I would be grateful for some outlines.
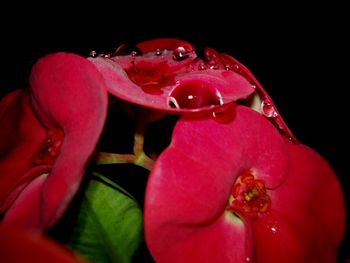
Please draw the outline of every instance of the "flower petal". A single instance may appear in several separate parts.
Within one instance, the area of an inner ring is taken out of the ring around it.
[[[4,212],[13,202],[26,185],[37,175],[36,172],[31,170],[37,170],[37,168],[33,168],[33,161],[38,151],[39,145],[45,138],[46,134],[46,130],[40,123],[34,114],[31,107],[29,95],[27,90],[17,90],[4,97],[0,103],[0,156],[0,212]]]
[[[282,138],[272,124],[265,119],[258,113],[243,106],[238,106],[235,119],[229,123],[218,123],[213,120],[187,120],[183,118],[176,124],[171,144],[160,156],[153,167],[147,187],[146,197],[145,224],[146,238],[152,254],[160,262],[175,262],[182,250],[189,251],[197,255],[190,258],[182,258],[180,262],[193,262],[195,256],[197,260],[215,257],[221,253],[222,262],[236,262],[234,260],[252,256],[247,252],[252,248],[244,247],[245,241],[248,237],[250,225],[246,220],[245,226],[235,215],[228,216],[225,211],[233,184],[240,173],[248,169],[253,169],[259,179],[264,180],[268,188],[274,188],[281,184],[285,178],[288,161],[287,148]],[[203,247],[212,242],[223,246]],[[176,246],[177,250],[171,248]]]
[[[12,227],[1,224],[0,227],[0,261],[9,263],[26,262],[44,263],[48,262],[55,263],[84,263],[84,261],[78,257],[70,250],[45,236]]]
[[[107,102],[107,94],[103,78],[93,65],[86,59],[75,54],[63,53],[53,53],[42,58],[33,66],[30,78],[30,91],[33,107],[38,117],[47,130],[54,129],[64,132],[64,137],[57,156],[47,176],[40,181],[34,180],[32,186],[27,186],[27,190],[23,192],[23,196],[19,196],[13,206],[13,211],[10,207],[3,221],[41,230],[52,226],[62,215],[75,193],[80,184],[90,157],[95,148],[103,127],[106,116]],[[24,159],[33,164],[33,156],[27,155]],[[38,139],[32,146],[38,152],[39,144]],[[19,178],[25,174],[16,174]],[[25,123],[28,119],[20,120]]]
[[[89,58],[96,66],[105,78],[109,92],[115,96],[127,101],[137,104],[166,112],[182,114],[182,113],[203,112],[212,112],[224,104],[246,97],[254,92],[254,89],[247,79],[233,71],[229,71],[223,68],[202,70],[199,64],[201,60],[197,57],[194,49],[189,43],[175,39],[155,39],[157,40],[142,42],[137,46],[144,52],[148,52],[140,56],[122,56]],[[214,98],[214,103],[210,100],[208,105],[204,103],[191,103],[198,107],[192,108],[181,108],[175,101],[175,107],[173,99],[172,91],[182,89],[184,85],[188,88],[188,82],[190,82],[191,90],[195,94],[189,94],[185,93],[185,98],[179,98],[182,100],[198,100],[202,101],[208,95],[208,89],[214,90],[217,97]],[[175,47],[181,48],[179,52]],[[180,56],[177,60],[177,55]]]
[[[289,173],[287,180],[278,188],[270,194],[273,201],[272,212],[254,221],[254,233],[256,252],[257,258],[268,262],[281,262],[281,257],[286,263],[299,262],[336,262],[337,250],[344,233],[345,217],[344,202],[341,189],[337,178],[327,162],[315,151],[304,145],[287,144],[290,158]]]

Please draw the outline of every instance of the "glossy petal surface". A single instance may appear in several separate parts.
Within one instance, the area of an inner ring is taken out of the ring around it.
[[[217,123],[213,120],[203,120],[189,121],[184,118],[177,123],[174,131],[171,145],[163,152],[155,164],[148,183],[146,198],[145,226],[146,238],[152,254],[157,262],[247,262],[253,260],[257,262],[329,262],[335,261],[336,248],[340,241],[344,230],[344,206],[340,189],[334,174],[325,161],[312,150],[302,145],[293,145],[285,141],[274,126],[259,114],[246,107],[238,106],[235,119],[229,123]],[[233,209],[233,212],[226,210],[232,187],[241,173],[248,170],[266,185],[267,193],[271,199],[271,208],[265,212],[259,213],[257,218],[251,219],[242,209]],[[318,253],[316,258],[313,252]]]

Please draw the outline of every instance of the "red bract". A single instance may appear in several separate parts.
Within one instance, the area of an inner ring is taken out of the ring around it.
[[[140,55],[135,51],[125,56],[122,45],[113,56],[109,55],[90,58],[103,75],[110,93],[120,98],[130,102],[164,112],[180,113],[214,111],[224,105],[246,97],[254,92],[254,88],[245,78],[233,71],[227,70],[216,62],[213,55],[207,54],[205,60],[198,58],[193,47],[189,43],[175,39],[158,39],[144,42],[137,45]]]
[[[27,262],[44,263],[48,262],[53,263],[86,263],[86,261],[81,260],[65,247],[47,237],[43,236],[27,231],[20,230],[9,226],[0,225],[0,258],[1,262],[12,263]]]
[[[93,65],[84,58],[76,55],[64,53],[55,53],[40,59],[33,67],[30,78],[30,89],[13,92],[2,100],[0,106],[1,141],[0,148],[0,172],[1,212],[5,212],[4,223],[14,224],[42,230],[52,226],[61,216],[78,188],[85,171],[86,166],[100,136],[106,115],[107,97],[104,86],[104,80]]]
[[[259,105],[252,105],[259,113],[244,106],[222,110],[223,115],[235,115],[230,119],[226,119],[223,124],[215,113],[212,118],[195,119],[184,117],[178,122],[174,130],[171,144],[160,156],[153,167],[147,188],[145,207],[145,223],[146,239],[152,254],[157,262],[336,262],[337,248],[344,232],[344,205],[342,193],[335,174],[324,159],[305,145],[299,144],[282,119],[269,96],[252,74],[241,64],[230,56],[206,49],[207,62],[197,64],[202,72],[201,83],[207,83],[204,93],[214,86],[214,82],[204,80],[210,78],[223,68],[228,72],[235,72],[246,79],[250,85],[256,88],[255,96]],[[187,77],[190,84],[185,90],[199,89],[195,80],[198,73],[190,73]],[[188,93],[179,91],[179,97],[187,98]]]
[[[61,216],[78,188],[87,164],[100,136],[105,121],[107,105],[107,92],[121,99],[144,107],[136,107],[134,153],[127,156],[117,154],[118,161],[132,162],[150,167],[153,162],[143,152],[143,136],[148,124],[166,113],[183,115],[174,128],[170,145],[160,155],[152,168],[146,191],[145,209],[145,235],[148,246],[156,262],[267,262],[335,262],[337,249],[344,232],[344,202],[340,186],[333,171],[326,161],[313,150],[298,142],[284,122],[268,94],[247,68],[230,56],[208,48],[203,59],[198,57],[192,44],[176,39],[156,39],[140,43],[130,52],[124,44],[111,55],[94,55],[87,60],[74,54],[58,53],[43,57],[33,68],[30,79],[30,89],[11,93],[0,102],[0,211],[5,213],[4,222],[40,229],[51,227]],[[146,107],[151,110],[142,111]]]
[[[205,120],[191,121],[183,119],[178,122],[175,128],[171,145],[161,155],[153,167],[147,188],[145,215],[146,239],[152,254],[157,262],[335,262],[337,249],[344,230],[344,207],[341,190],[334,174],[325,161],[314,151],[303,145],[286,142],[272,125],[258,113],[244,106],[237,106],[236,117],[231,123],[218,123],[214,120]]]

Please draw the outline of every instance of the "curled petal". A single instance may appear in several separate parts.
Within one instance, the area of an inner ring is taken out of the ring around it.
[[[70,202],[79,186],[85,171],[86,166],[95,148],[103,127],[106,116],[107,102],[107,95],[104,81],[101,75],[89,61],[77,55],[66,53],[53,53],[42,58],[33,66],[30,78],[30,86],[29,93],[32,105],[38,120],[26,116],[31,114],[31,107],[28,106],[22,119],[16,119],[12,127],[16,131],[16,124],[20,126],[30,121],[27,131],[19,143],[10,145],[21,149],[28,139],[31,143],[22,155],[27,165],[21,167],[21,171],[17,171],[15,163],[5,162],[8,169],[15,169],[15,175],[19,180],[26,176],[32,165],[46,165],[49,169],[44,173],[38,173],[26,186],[6,212],[4,222],[42,230],[52,226],[61,216]],[[8,151],[12,159],[19,158],[21,155]],[[0,174],[8,180],[10,174]],[[30,137],[32,133],[36,135],[35,140]],[[39,119],[41,129],[37,128]],[[39,140],[38,135],[42,135]]]
[[[29,95],[27,90],[16,90],[3,98],[0,104],[0,157],[0,211],[2,213],[8,209],[19,194],[35,176],[36,172],[31,171],[38,169],[33,167],[33,161],[38,151],[39,144],[45,139],[46,134],[46,130],[36,117],[31,107]]]

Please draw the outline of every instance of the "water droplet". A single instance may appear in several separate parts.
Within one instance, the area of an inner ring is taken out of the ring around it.
[[[49,129],[47,132],[47,138],[41,143],[39,147],[38,152],[33,162],[34,165],[39,165],[44,164],[49,165],[53,165],[54,162],[59,153],[60,147],[62,143],[64,137],[64,133],[60,130],[56,129]]]
[[[92,50],[89,52],[89,56],[95,58],[97,56],[97,52],[95,50]]]
[[[241,68],[238,64],[234,64],[233,66],[233,70],[238,73],[242,73],[242,69]]]
[[[266,99],[262,101],[261,106],[261,112],[268,118],[275,118],[279,115],[278,114],[276,110],[275,107],[271,101],[267,99]]]
[[[200,70],[204,70],[208,68],[207,67],[205,63],[201,63],[198,65],[198,69]]]
[[[209,69],[219,69],[219,63],[218,65],[215,61],[212,61],[208,62],[208,65]]]
[[[268,222],[266,226],[267,230],[271,233],[275,235],[275,234],[279,234],[279,225],[278,221],[273,220],[273,221]]]
[[[187,59],[189,56],[189,52],[185,47],[181,46],[177,47],[173,52],[173,59],[177,61],[181,61]]]
[[[232,121],[233,120],[234,120],[236,113],[236,103],[233,101],[226,104],[223,104],[223,101],[221,101],[220,107],[216,108],[213,112],[212,115],[215,120],[216,121],[222,123],[227,123]]]
[[[251,87],[252,89],[256,89],[256,85],[252,84]]]
[[[158,56],[162,55],[162,51],[159,49],[157,49],[155,53],[156,56]]]
[[[251,262],[251,258],[247,256],[245,260],[247,262]]]
[[[232,70],[232,66],[230,64],[226,64],[225,67],[225,69],[229,71],[230,70]]]
[[[121,56],[130,55],[134,56],[138,55],[142,55],[142,53],[140,49],[137,46],[128,44],[123,44],[119,46],[113,54],[112,56]]]
[[[104,54],[103,57],[106,58],[110,58],[110,54]]]
[[[277,233],[277,228],[273,226],[270,228],[270,229],[273,234]]]
[[[223,103],[221,97],[219,93],[215,88],[208,86],[203,85],[203,83],[194,83],[194,81],[189,81],[189,82],[181,84],[177,86],[170,92],[169,99],[169,106],[174,108],[185,109],[196,109],[209,106],[219,106]]]

